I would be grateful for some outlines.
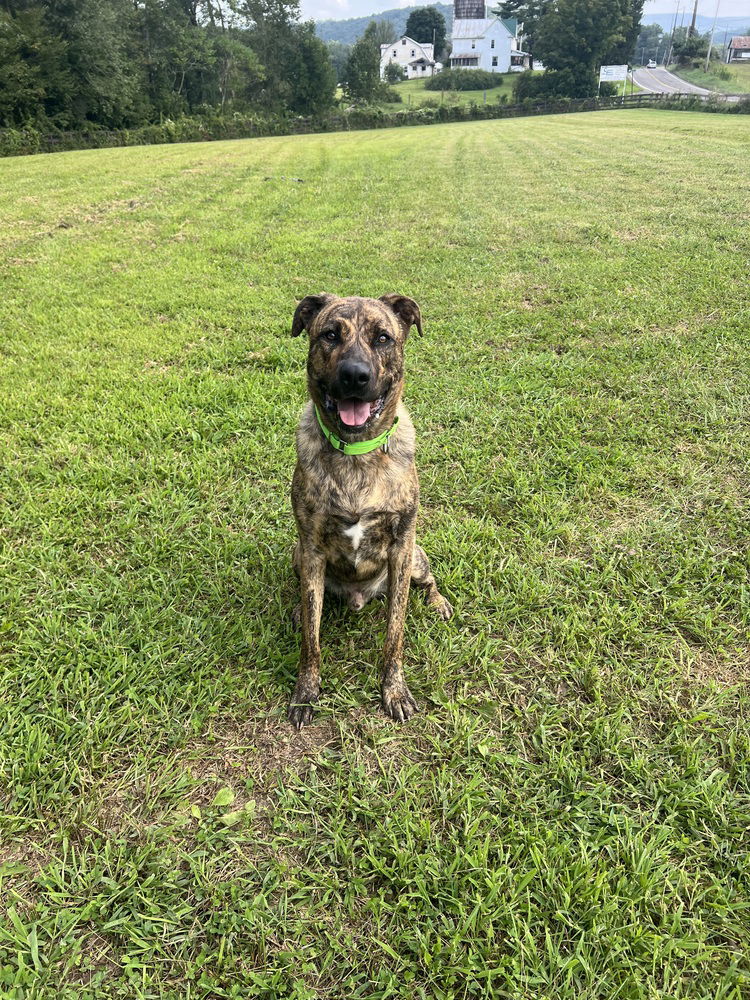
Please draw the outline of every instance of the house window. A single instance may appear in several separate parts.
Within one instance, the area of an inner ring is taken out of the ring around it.
[[[397,56],[397,50],[393,50],[393,55],[394,57]]]
[[[402,39],[402,43],[400,44],[405,45],[406,45],[406,39],[404,39],[406,38]]]
[[[493,49],[495,48],[495,39],[492,39],[491,42],[490,48]]]
[[[493,55],[492,60],[492,66],[495,67],[498,65],[498,57]]]
[[[472,41],[471,46],[472,49],[475,49],[475,42]]]
[[[411,57],[415,57],[415,51],[413,48],[411,51]]]

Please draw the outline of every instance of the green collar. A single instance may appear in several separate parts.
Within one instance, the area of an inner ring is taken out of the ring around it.
[[[366,441],[347,443],[342,441],[331,432],[324,424],[317,406],[315,406],[315,412],[320,427],[325,437],[335,449],[347,455],[362,455],[375,450],[381,446],[387,454],[389,447],[389,440],[397,426],[399,419],[397,415],[391,427],[374,438]]]

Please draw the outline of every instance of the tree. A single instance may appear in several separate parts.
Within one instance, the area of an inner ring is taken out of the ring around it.
[[[140,115],[139,104],[143,86],[143,67],[132,58],[131,44],[134,34],[136,11],[130,0],[46,0],[44,7],[46,21],[52,32],[65,42],[68,67],[74,82],[74,94],[72,104],[72,119],[80,123],[92,121],[111,127],[129,126],[137,121]]]
[[[387,84],[393,84],[406,79],[406,70],[398,64],[390,61],[386,66],[384,72],[384,78]]]
[[[371,21],[364,33],[353,47],[344,71],[344,86],[347,97],[357,103],[367,103],[375,100],[382,89],[380,77],[380,49],[376,40],[377,26],[375,21]]]
[[[634,61],[644,65],[650,60],[659,61],[659,57],[665,55],[664,42],[664,29],[658,24],[642,25],[636,44],[634,56]]]
[[[551,7],[551,0],[505,0],[500,4],[499,11],[501,18],[515,18],[522,26],[522,37],[525,48],[530,52],[532,57],[531,62],[533,69],[533,62],[536,55],[536,42],[539,26],[546,12]]]
[[[265,73],[254,51],[237,33],[214,28],[211,33],[213,45],[214,61],[213,71],[209,76],[215,83],[217,94],[211,95],[207,103],[218,105],[221,110],[236,104],[244,105],[253,103],[265,81]]]
[[[257,103],[266,110],[279,112],[291,105],[293,89],[287,70],[293,60],[296,49],[293,31],[299,12],[299,0],[239,0],[236,9],[248,26],[247,38],[263,69],[265,78],[263,86],[257,96]]]
[[[632,64],[635,56],[637,39],[639,35],[641,20],[643,12],[644,0],[621,0],[621,10],[625,24],[623,40],[616,43],[603,55],[603,63],[609,65],[617,65]]]
[[[327,47],[329,56],[335,72],[337,80],[340,84],[344,77],[344,72],[347,61],[351,53],[352,46],[338,41],[329,41],[325,43]]]
[[[688,32],[685,37],[679,39],[675,39],[673,50],[673,57],[679,65],[685,65],[689,64],[694,60],[700,60],[705,58],[708,51],[709,37],[709,33],[703,35],[697,34],[691,34]]]
[[[415,8],[411,11],[406,23],[405,34],[419,43],[434,43],[434,50],[435,58],[444,51],[446,40],[446,25],[444,16],[433,6]]]
[[[64,42],[49,32],[40,9],[19,10],[15,15],[9,12],[0,11],[0,125],[11,126],[25,123],[40,116],[51,119],[62,125],[67,125],[74,92],[74,82],[68,70],[66,46]]]
[[[549,69],[566,74],[568,97],[591,97],[597,92],[598,69],[605,55],[623,42],[631,23],[623,12],[620,0],[557,0],[556,4],[546,11],[539,24],[536,42],[536,53]]]
[[[295,113],[303,115],[314,115],[323,113],[332,106],[337,83],[336,74],[324,43],[315,35],[315,23],[311,21],[301,25],[297,25],[292,29],[282,68],[285,78],[290,86],[288,105]]]
[[[394,26],[392,22],[384,20],[375,21],[376,28],[373,33],[373,37],[379,48],[382,45],[392,44],[397,39],[397,34]]]

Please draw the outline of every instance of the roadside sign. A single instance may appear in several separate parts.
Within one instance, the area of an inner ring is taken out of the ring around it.
[[[603,66],[600,67],[599,81],[603,82],[626,81],[628,73],[628,65],[615,65]]]

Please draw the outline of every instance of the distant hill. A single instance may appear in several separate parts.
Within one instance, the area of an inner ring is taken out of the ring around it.
[[[340,20],[324,20],[316,22],[316,32],[323,41],[337,41],[352,44],[362,35],[371,20],[392,22],[397,36],[403,35],[408,16],[418,5],[393,9],[364,16]],[[750,28],[750,12],[747,17],[719,17],[717,21],[716,39],[721,45],[724,32],[728,31],[730,35],[745,33],[745,29]],[[674,13],[656,13],[643,15],[642,21],[643,25],[660,24],[666,31],[671,28]],[[453,6],[439,3],[432,4],[445,16],[449,36],[452,25],[453,15]],[[714,18],[701,15],[697,15],[696,26],[699,32],[704,33],[711,30]],[[691,10],[684,15],[684,24],[690,24]]]
[[[419,6],[434,5],[445,17],[449,35],[452,26],[453,14],[453,6],[439,3],[427,4],[392,9],[362,17],[356,17],[343,20],[324,20],[316,22],[316,33],[324,41],[338,41],[349,44],[354,43],[363,33],[371,20],[392,22],[397,36],[403,35],[409,14]]]
[[[743,34],[750,25],[750,11],[746,17],[718,17],[716,25],[716,40],[722,43],[724,31],[728,31],[730,35],[735,34]],[[671,28],[675,13],[655,13],[653,14],[644,14],[641,23],[645,25],[658,24],[667,31]],[[696,27],[699,33],[705,33],[711,30],[713,23],[713,17],[699,14],[696,19]],[[684,14],[680,14],[677,19],[677,24],[690,25],[692,16],[692,9],[688,9]]]

